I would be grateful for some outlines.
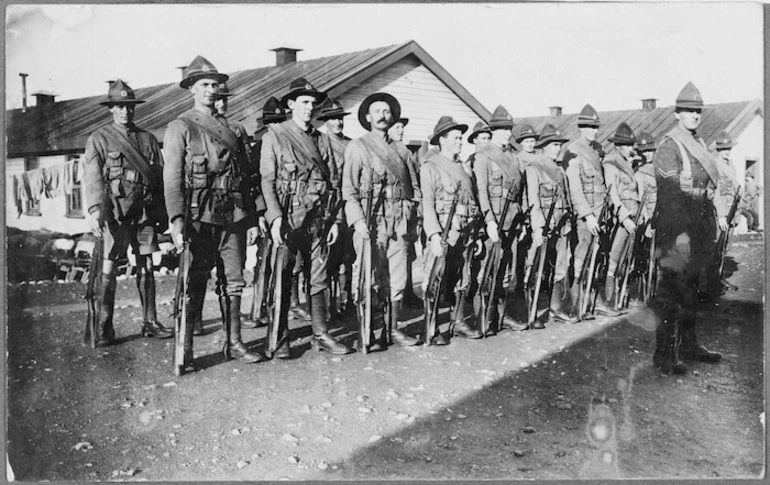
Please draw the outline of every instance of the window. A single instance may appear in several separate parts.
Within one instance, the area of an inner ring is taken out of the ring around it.
[[[65,194],[66,200],[66,218],[77,218],[84,219],[83,204],[83,200],[82,183],[78,181],[73,187],[71,194]],[[79,157],[71,155],[67,157],[67,162],[79,163]]]

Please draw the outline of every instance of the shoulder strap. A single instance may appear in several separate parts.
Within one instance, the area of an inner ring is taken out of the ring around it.
[[[239,153],[239,139],[232,130],[216,120],[212,117],[196,111],[197,110],[189,110],[178,117],[178,118],[194,125],[202,131],[206,133],[220,143],[224,145],[234,153]]]
[[[153,176],[152,171],[144,156],[139,151],[127,138],[124,134],[120,132],[112,125],[107,125],[101,132],[108,140],[116,145],[121,151],[127,160],[142,176],[147,183],[153,190],[160,189],[157,178]]]

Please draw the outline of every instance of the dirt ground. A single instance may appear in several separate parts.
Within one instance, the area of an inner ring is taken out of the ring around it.
[[[8,456],[16,480],[270,480],[676,478],[756,478],[764,475],[763,378],[763,317],[764,245],[757,235],[735,238],[729,253],[738,268],[729,280],[740,288],[727,293],[716,308],[699,316],[699,340],[725,356],[720,364],[693,363],[685,376],[663,376],[652,368],[655,318],[644,310],[615,319],[600,318],[574,325],[553,325],[542,331],[507,332],[479,341],[456,339],[447,347],[390,348],[386,352],[337,356],[311,351],[309,322],[290,322],[297,358],[248,366],[224,361],[217,347],[218,307],[211,292],[204,311],[208,335],[196,337],[195,352],[204,369],[176,379],[173,373],[171,340],[146,340],[139,335],[141,316],[133,280],[120,281],[116,314],[117,345],[95,351],[81,344],[85,321],[84,284],[19,284],[8,288]],[[353,344],[356,326],[352,315],[335,325],[334,334]],[[246,343],[261,350],[266,329],[244,330]],[[160,279],[159,302],[169,302],[174,282],[172,275]],[[421,311],[410,309],[408,332],[415,336],[421,329]],[[171,326],[168,303],[159,306],[160,319]]]

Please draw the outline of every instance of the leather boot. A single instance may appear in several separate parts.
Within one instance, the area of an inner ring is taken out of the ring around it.
[[[301,305],[299,299],[299,275],[297,274],[292,276],[291,297],[290,303],[289,318],[296,320],[311,321],[311,316]]]
[[[192,318],[193,327],[192,334],[196,336],[204,335],[205,332],[202,320],[202,313],[205,297],[208,274],[203,272],[191,272],[189,276],[189,286],[188,290],[189,296],[188,306],[193,310],[190,314]]]
[[[353,349],[342,343],[337,341],[328,333],[327,322],[325,317],[326,313],[325,300],[325,292],[321,292],[311,296],[311,324],[313,331],[313,335],[312,346],[319,351],[325,351],[337,355],[347,354],[353,352]]]
[[[610,317],[616,317],[622,314],[622,312],[616,311],[611,304],[611,300],[614,290],[614,278],[607,277],[604,288],[600,289],[597,289],[597,298],[595,306],[595,310],[597,314]]]
[[[682,340],[680,351],[680,356],[685,360],[698,361],[708,363],[718,363],[722,357],[721,353],[710,351],[698,343],[695,330],[696,319],[693,312],[689,312],[681,318]]]
[[[141,334],[144,337],[149,337],[161,339],[169,338],[173,336],[173,331],[160,324],[157,320],[155,285],[154,273],[144,268],[137,268],[137,285],[144,314],[143,323]]]
[[[479,339],[483,337],[480,331],[474,328],[469,324],[465,322],[465,313],[464,308],[465,302],[464,295],[465,291],[455,292],[455,304],[452,313],[452,319],[449,332],[451,336],[455,334],[468,339]]]
[[[407,347],[416,345],[419,343],[419,339],[409,336],[399,329],[400,317],[403,301],[400,300],[395,302],[391,303],[391,316],[390,316],[392,324],[390,331],[390,338],[392,342],[402,347]]]
[[[656,329],[656,347],[653,359],[654,365],[662,372],[666,374],[685,374],[688,368],[679,359],[679,351],[677,321],[678,316],[676,308],[670,303],[665,302],[663,303],[656,303],[660,317],[661,316],[660,322]]]
[[[569,323],[573,324],[579,322],[578,318],[565,311],[563,307],[565,298],[566,279],[562,279],[558,281],[554,281],[550,301],[549,315],[550,319],[561,322]]]
[[[518,321],[514,318],[509,316],[504,312],[507,306],[504,301],[497,302],[497,313],[499,316],[500,328],[509,330],[514,331],[524,331],[529,329],[530,327],[528,323]]]
[[[232,358],[244,363],[249,364],[261,362],[267,359],[262,354],[249,352],[242,341],[241,334],[241,322],[240,318],[241,296],[238,295],[221,298],[224,300],[225,317],[230,322],[225,322],[225,327],[229,327],[229,341],[224,344],[223,352],[226,360]]]
[[[113,272],[111,275],[102,274],[101,279],[101,294],[99,300],[101,307],[101,319],[97,323],[96,334],[96,347],[103,347],[113,344],[115,339],[115,335],[113,323],[114,307],[116,287],[116,280]]]

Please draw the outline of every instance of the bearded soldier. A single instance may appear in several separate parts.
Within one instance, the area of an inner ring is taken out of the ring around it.
[[[96,322],[96,346],[110,345],[114,340],[113,316],[116,285],[115,261],[125,255],[130,244],[137,259],[137,285],[144,314],[141,332],[145,337],[170,338],[173,333],[157,322],[155,284],[151,254],[159,249],[156,232],[167,222],[164,208],[162,170],[164,162],[157,139],[150,133],[140,129],[133,124],[136,105],[145,101],[135,99],[134,91],[119,78],[110,84],[106,100],[98,103],[107,107],[112,115],[112,122],[90,135],[86,143],[84,173],[85,196],[89,214],[89,224],[94,235],[103,237],[104,241],[101,281],[98,303],[101,307],[101,321]]]
[[[418,340],[408,336],[398,329],[402,306],[403,291],[407,281],[407,235],[414,208],[413,198],[417,188],[408,166],[409,152],[404,145],[391,140],[387,133],[390,126],[400,115],[400,105],[394,97],[386,93],[375,93],[364,99],[359,108],[358,116],[361,125],[370,132],[351,142],[345,152],[345,164],[343,178],[343,197],[346,201],[346,213],[349,224],[354,228],[354,245],[358,256],[362,254],[363,245],[373,243],[372,261],[375,266],[375,286],[390,307],[388,313],[392,322],[390,333],[391,340],[401,346],[411,346],[417,344]],[[366,220],[363,201],[371,190],[375,200],[381,192],[383,196],[382,204],[373,202],[375,224],[371,225],[376,233],[370,233],[370,222]],[[384,328],[380,339],[372,344],[371,350],[385,349],[388,340]],[[359,256],[354,266],[353,281],[359,281],[362,261]]]
[[[216,288],[225,329],[230,329],[225,339],[223,351],[225,358],[234,358],[243,363],[256,363],[265,359],[261,354],[249,352],[241,339],[241,297],[244,285],[243,272],[246,245],[256,238],[255,206],[249,190],[247,178],[251,170],[243,138],[239,138],[217,115],[215,103],[219,96],[219,84],[227,80],[229,76],[218,72],[214,65],[201,56],[197,56],[185,71],[185,76],[179,87],[189,90],[195,105],[168,125],[164,139],[164,150],[166,157],[164,172],[166,203],[173,238],[178,250],[183,251],[185,240],[189,241],[189,249],[192,259],[189,276],[188,298],[192,302],[205,298],[205,279],[213,267],[217,268]],[[187,312],[183,362],[176,364],[185,368],[194,367],[192,339],[196,305],[187,305]]]
[[[491,132],[491,140],[478,149],[473,169],[477,183],[479,205],[485,220],[487,239],[487,258],[491,253],[491,245],[500,239],[503,231],[508,232],[514,230],[512,226],[520,211],[520,203],[524,180],[520,162],[508,143],[513,126],[513,119],[508,111],[502,106],[498,106],[494,111],[488,125]],[[510,316],[505,314],[506,297],[516,283],[517,239],[508,237],[504,244],[500,266],[505,275],[501,278],[495,277],[496,285],[492,299],[497,311],[492,318],[488,333],[492,334],[496,333],[496,320],[500,320],[500,328],[507,328],[511,330],[523,330],[528,326],[518,322]],[[511,199],[505,221],[501,220],[503,207],[507,198]]]
[[[471,280],[470,264],[475,244],[473,240],[473,222],[479,211],[471,172],[467,171],[459,157],[462,146],[462,134],[469,129],[467,125],[458,123],[449,116],[441,116],[430,138],[430,145],[438,145],[439,151],[426,159],[420,169],[420,176],[423,201],[424,229],[428,241],[425,261],[426,275],[430,273],[434,260],[443,255],[445,250],[442,244],[442,231],[448,227],[446,254],[446,269],[444,276],[448,300],[453,302],[450,326],[447,332],[437,333],[432,342],[425,342],[434,345],[447,345],[452,332],[466,338],[477,339],[482,337],[481,333],[465,321],[464,299]],[[453,200],[459,190],[459,195],[453,220],[448,219]],[[428,287],[428,277],[423,280],[423,292]]]
[[[573,265],[574,277],[570,291],[574,312],[581,319],[579,296],[580,274],[591,247],[592,236],[595,238],[599,237],[600,225],[599,217],[601,213],[606,190],[602,167],[603,150],[596,139],[600,122],[597,112],[591,105],[586,105],[580,112],[577,122],[580,134],[579,138],[568,145],[563,158],[567,165],[566,172],[568,179],[572,207],[577,219],[577,242],[573,254]],[[619,313],[608,306],[600,290],[595,308],[597,313],[608,316],[618,316]]]
[[[281,297],[281,319],[275,323],[279,330],[279,345],[274,355],[279,358],[291,358],[287,316],[292,272],[297,254],[301,254],[303,260],[309,267],[309,290],[313,347],[335,354],[348,354],[352,349],[336,340],[329,334],[326,316],[327,267],[326,246],[332,246],[338,237],[339,213],[329,226],[328,234],[323,234],[328,222],[324,204],[339,185],[337,167],[329,140],[310,124],[315,106],[326,97],[303,78],[298,78],[290,84],[289,92],[280,99],[285,108],[292,109],[292,118],[274,126],[263,137],[260,164],[263,191],[267,208],[266,217],[275,246],[286,245],[290,252],[285,265]],[[289,211],[285,214],[281,202],[285,196],[291,197]]]
[[[684,374],[688,368],[679,359],[716,363],[722,358],[719,353],[709,351],[698,343],[695,329],[698,304],[698,281],[713,257],[715,248],[716,222],[713,199],[719,178],[718,162],[706,148],[705,144],[696,131],[700,124],[703,101],[699,90],[689,81],[676,98],[674,115],[678,124],[664,136],[654,156],[654,162],[658,192],[658,214],[656,234],[661,279],[658,291],[650,304],[659,322],[656,332],[656,347],[653,362],[664,373]]]

